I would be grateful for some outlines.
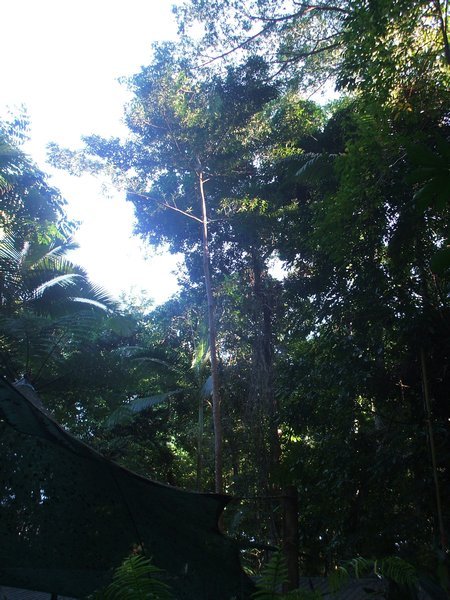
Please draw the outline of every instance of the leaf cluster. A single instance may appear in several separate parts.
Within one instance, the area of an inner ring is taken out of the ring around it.
[[[90,600],[120,600],[124,599],[137,600],[169,600],[173,598],[169,586],[160,579],[162,571],[153,565],[150,559],[138,554],[129,556],[115,571],[113,576],[113,580],[104,590],[100,591],[89,597]]]

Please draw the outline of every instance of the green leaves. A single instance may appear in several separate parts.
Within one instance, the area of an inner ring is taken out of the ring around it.
[[[73,248],[72,240],[61,237],[39,242],[34,239],[24,242],[6,234],[0,241],[0,346],[2,371],[13,379],[26,372],[33,383],[61,363],[69,348],[73,351],[77,343],[86,342],[91,336],[92,328],[104,314],[112,314],[116,304],[103,289],[89,283],[85,272],[67,259],[64,253]]]
[[[421,183],[422,187],[415,193],[414,200],[418,209],[422,211],[428,208],[432,207],[441,212],[450,205],[450,142],[438,138],[435,151],[431,151],[426,145],[420,145],[410,146],[407,150],[408,157],[415,168],[410,175],[409,180],[416,183]]]
[[[288,573],[285,560],[281,551],[276,551],[265,566],[257,583],[257,591],[251,595],[253,600],[321,600],[323,597],[320,591],[296,589],[288,592],[282,592],[282,585],[288,582]]]
[[[444,275],[450,267],[450,238],[445,243],[441,249],[440,249],[432,256],[430,264],[432,270],[435,274],[440,275]]]
[[[391,557],[386,557],[377,563],[375,560],[373,568],[375,573],[379,573],[383,576],[390,579],[398,584],[414,586],[418,581],[417,571],[411,564],[397,556],[393,556]]]
[[[156,405],[167,401],[172,396],[178,394],[184,390],[176,390],[152,396],[131,399],[128,403],[121,406],[117,409],[106,419],[105,424],[109,429],[119,425],[129,422],[138,414]]]
[[[264,568],[261,574],[260,579],[257,584],[257,591],[252,596],[253,600],[275,600],[281,598],[280,591],[282,584],[287,582],[288,576],[287,566],[281,551],[276,551]]]
[[[437,137],[435,143],[435,151],[422,144],[407,147],[408,157],[414,168],[408,178],[409,182],[421,184],[421,186],[415,193],[413,199],[418,210],[422,212],[428,209],[443,213],[450,208],[450,141]],[[430,265],[433,272],[442,277],[450,267],[450,240],[447,239],[431,258]]]
[[[20,147],[25,138],[27,123],[20,117],[11,123],[7,122],[0,123],[0,196],[1,200],[0,221],[0,227],[7,235],[12,235],[23,243],[26,239],[35,241],[40,238],[45,239],[57,222],[60,230],[70,226],[63,212],[64,201],[59,192],[49,185],[47,177],[33,163]]]
[[[22,243],[12,236],[6,234],[0,241],[0,265],[3,273],[4,283],[1,290],[3,310],[12,309],[16,310],[19,306],[32,308],[39,312],[60,311],[69,308],[74,302],[89,303],[93,306],[106,310],[114,307],[114,303],[109,295],[101,287],[90,284],[84,271],[66,258],[66,253],[75,247],[71,239],[57,238],[46,242],[26,241]]]
[[[319,154],[310,153],[305,155],[306,161],[296,174],[300,181],[312,184],[320,182],[325,179],[333,179],[333,171],[336,154],[327,154],[323,153]]]
[[[442,59],[443,42],[439,29],[439,14],[445,2],[424,3],[419,0],[375,0],[369,3],[360,0],[350,3],[350,11],[343,27],[343,55],[338,74],[338,86],[342,89],[356,91],[378,103],[392,106],[399,111],[413,112],[418,105],[422,105],[426,111],[432,111],[440,102],[440,97],[448,88],[448,67]]]
[[[115,570],[112,583],[106,589],[95,594],[88,599],[91,600],[172,600],[173,596],[170,591],[170,587],[160,579],[163,571],[154,566],[151,561],[140,555],[133,555],[124,560],[123,564]]]
[[[369,560],[362,557],[357,557],[338,566],[334,569],[329,577],[329,583],[330,589],[333,594],[338,592],[346,586],[352,577],[361,578],[373,575],[386,578],[400,585],[414,587],[418,582],[418,577],[416,569],[408,562],[396,556],[392,556],[379,560]]]

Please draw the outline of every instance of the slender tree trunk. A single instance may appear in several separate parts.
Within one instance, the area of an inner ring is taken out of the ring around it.
[[[261,353],[260,357],[261,365],[255,365],[259,380],[260,401],[263,405],[268,421],[269,452],[268,463],[270,472],[279,464],[281,453],[280,441],[278,433],[278,419],[279,409],[277,399],[274,392],[273,371],[274,350],[273,352],[272,311],[271,302],[264,288],[263,277],[264,266],[257,252],[253,247],[251,252],[252,260],[252,267],[254,278],[254,289],[255,305],[260,323],[258,334],[260,338]]]
[[[282,498],[283,500],[283,549],[288,571],[288,581],[283,587],[283,591],[287,592],[298,588],[299,582],[299,551],[298,498],[298,489],[294,486],[289,486],[284,490]]]
[[[208,310],[209,340],[211,363],[212,391],[212,406],[214,433],[215,482],[215,492],[220,494],[223,490],[222,457],[222,431],[220,390],[218,368],[218,356],[217,349],[215,315],[214,298],[212,288],[209,245],[208,240],[208,220],[207,215],[203,173],[201,171],[198,173],[202,208],[202,231],[203,253],[203,263]]]
[[[198,431],[197,452],[196,487],[197,491],[202,492],[203,470],[203,440],[204,418],[204,401],[203,396],[199,392],[198,422]]]
[[[434,4],[436,11],[440,29],[443,41],[444,51],[445,58],[448,65],[450,65],[450,44],[448,34],[448,0],[444,1],[445,8],[443,12],[440,0],[434,0]]]
[[[280,491],[274,481],[274,474],[280,461],[281,449],[278,431],[279,413],[277,400],[274,388],[274,364],[273,331],[272,324],[273,318],[274,300],[270,287],[267,283],[267,268],[259,247],[251,247],[250,251],[252,279],[252,316],[254,330],[252,360],[252,371],[249,400],[253,418],[256,424],[254,440],[255,464],[258,478],[257,483],[260,493],[270,496],[278,495]],[[279,545],[280,537],[280,513],[273,509],[263,520],[269,519],[270,543]]]
[[[428,438],[430,450],[433,477],[435,490],[435,494],[437,517],[439,531],[440,543],[442,551],[446,552],[448,547],[445,530],[443,518],[441,496],[438,475],[438,470],[436,456],[436,451],[432,423],[431,406],[429,394],[428,383],[424,350],[422,348],[420,352],[420,356],[422,377],[423,395],[425,407]]]

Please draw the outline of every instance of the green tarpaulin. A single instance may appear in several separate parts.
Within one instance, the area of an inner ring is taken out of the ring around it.
[[[154,564],[165,571],[166,581],[173,588],[175,599],[227,600],[248,598],[251,589],[250,582],[241,570],[236,543],[221,534],[218,528],[218,518],[228,501],[228,497],[186,492],[145,479],[109,461],[65,431],[53,420],[4,380],[0,380],[0,458],[1,462],[0,515],[0,584],[82,597],[109,582],[112,572],[135,547],[142,545]]]

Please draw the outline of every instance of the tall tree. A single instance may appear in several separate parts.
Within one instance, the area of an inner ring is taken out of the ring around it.
[[[178,56],[173,46],[165,45],[155,49],[154,62],[128,81],[135,97],[127,109],[126,121],[133,136],[125,145],[116,140],[104,140],[94,137],[86,139],[88,152],[106,159],[116,169],[130,170],[133,177],[128,180],[129,198],[134,204],[139,222],[138,230],[151,241],[168,242],[172,249],[185,252],[195,266],[197,253],[202,256],[208,312],[213,408],[215,433],[216,491],[222,491],[222,431],[216,324],[211,263],[211,243],[227,226],[220,213],[222,201],[233,194],[233,189],[243,177],[248,176],[255,170],[251,156],[245,146],[245,127],[255,112],[276,95],[276,87],[263,81],[267,71],[264,61],[254,57],[240,67],[230,68],[224,77],[205,78],[196,74],[187,60]]]
[[[41,171],[36,166],[22,149],[22,144],[26,140],[28,123],[24,116],[19,116],[9,121],[5,121],[0,124],[0,197],[1,201],[0,218],[0,230],[7,234],[12,235],[19,243],[32,239],[44,241],[47,236],[53,237],[57,234],[57,230],[69,233],[70,227],[64,212],[64,206],[65,202],[58,190],[49,185],[47,176]]]
[[[206,2],[202,0],[187,0],[175,9],[179,25],[179,33],[185,44],[194,44],[189,36],[194,25],[198,66],[220,69],[224,60],[234,62],[254,53],[262,53],[271,66],[271,74],[282,77],[287,88],[300,89],[309,96],[320,90],[327,93],[335,86],[338,91],[364,93],[376,102],[407,105],[424,90],[435,90],[434,99],[443,98],[443,90],[449,88],[450,54],[449,0],[321,0],[317,2],[286,0],[282,2],[231,0],[224,2]]]
[[[340,62],[343,44],[342,31],[352,14],[353,4],[350,0],[321,0],[317,2],[286,0],[279,2],[268,0],[262,2],[238,0],[207,2],[203,0],[190,0],[175,8],[182,39],[189,37],[192,25],[196,25],[196,39],[198,39],[198,28],[202,32],[197,47],[199,65],[218,66],[219,60],[225,59],[233,61],[240,60],[242,54],[264,54],[276,74],[286,75],[286,81],[315,86],[320,85],[335,73]]]

